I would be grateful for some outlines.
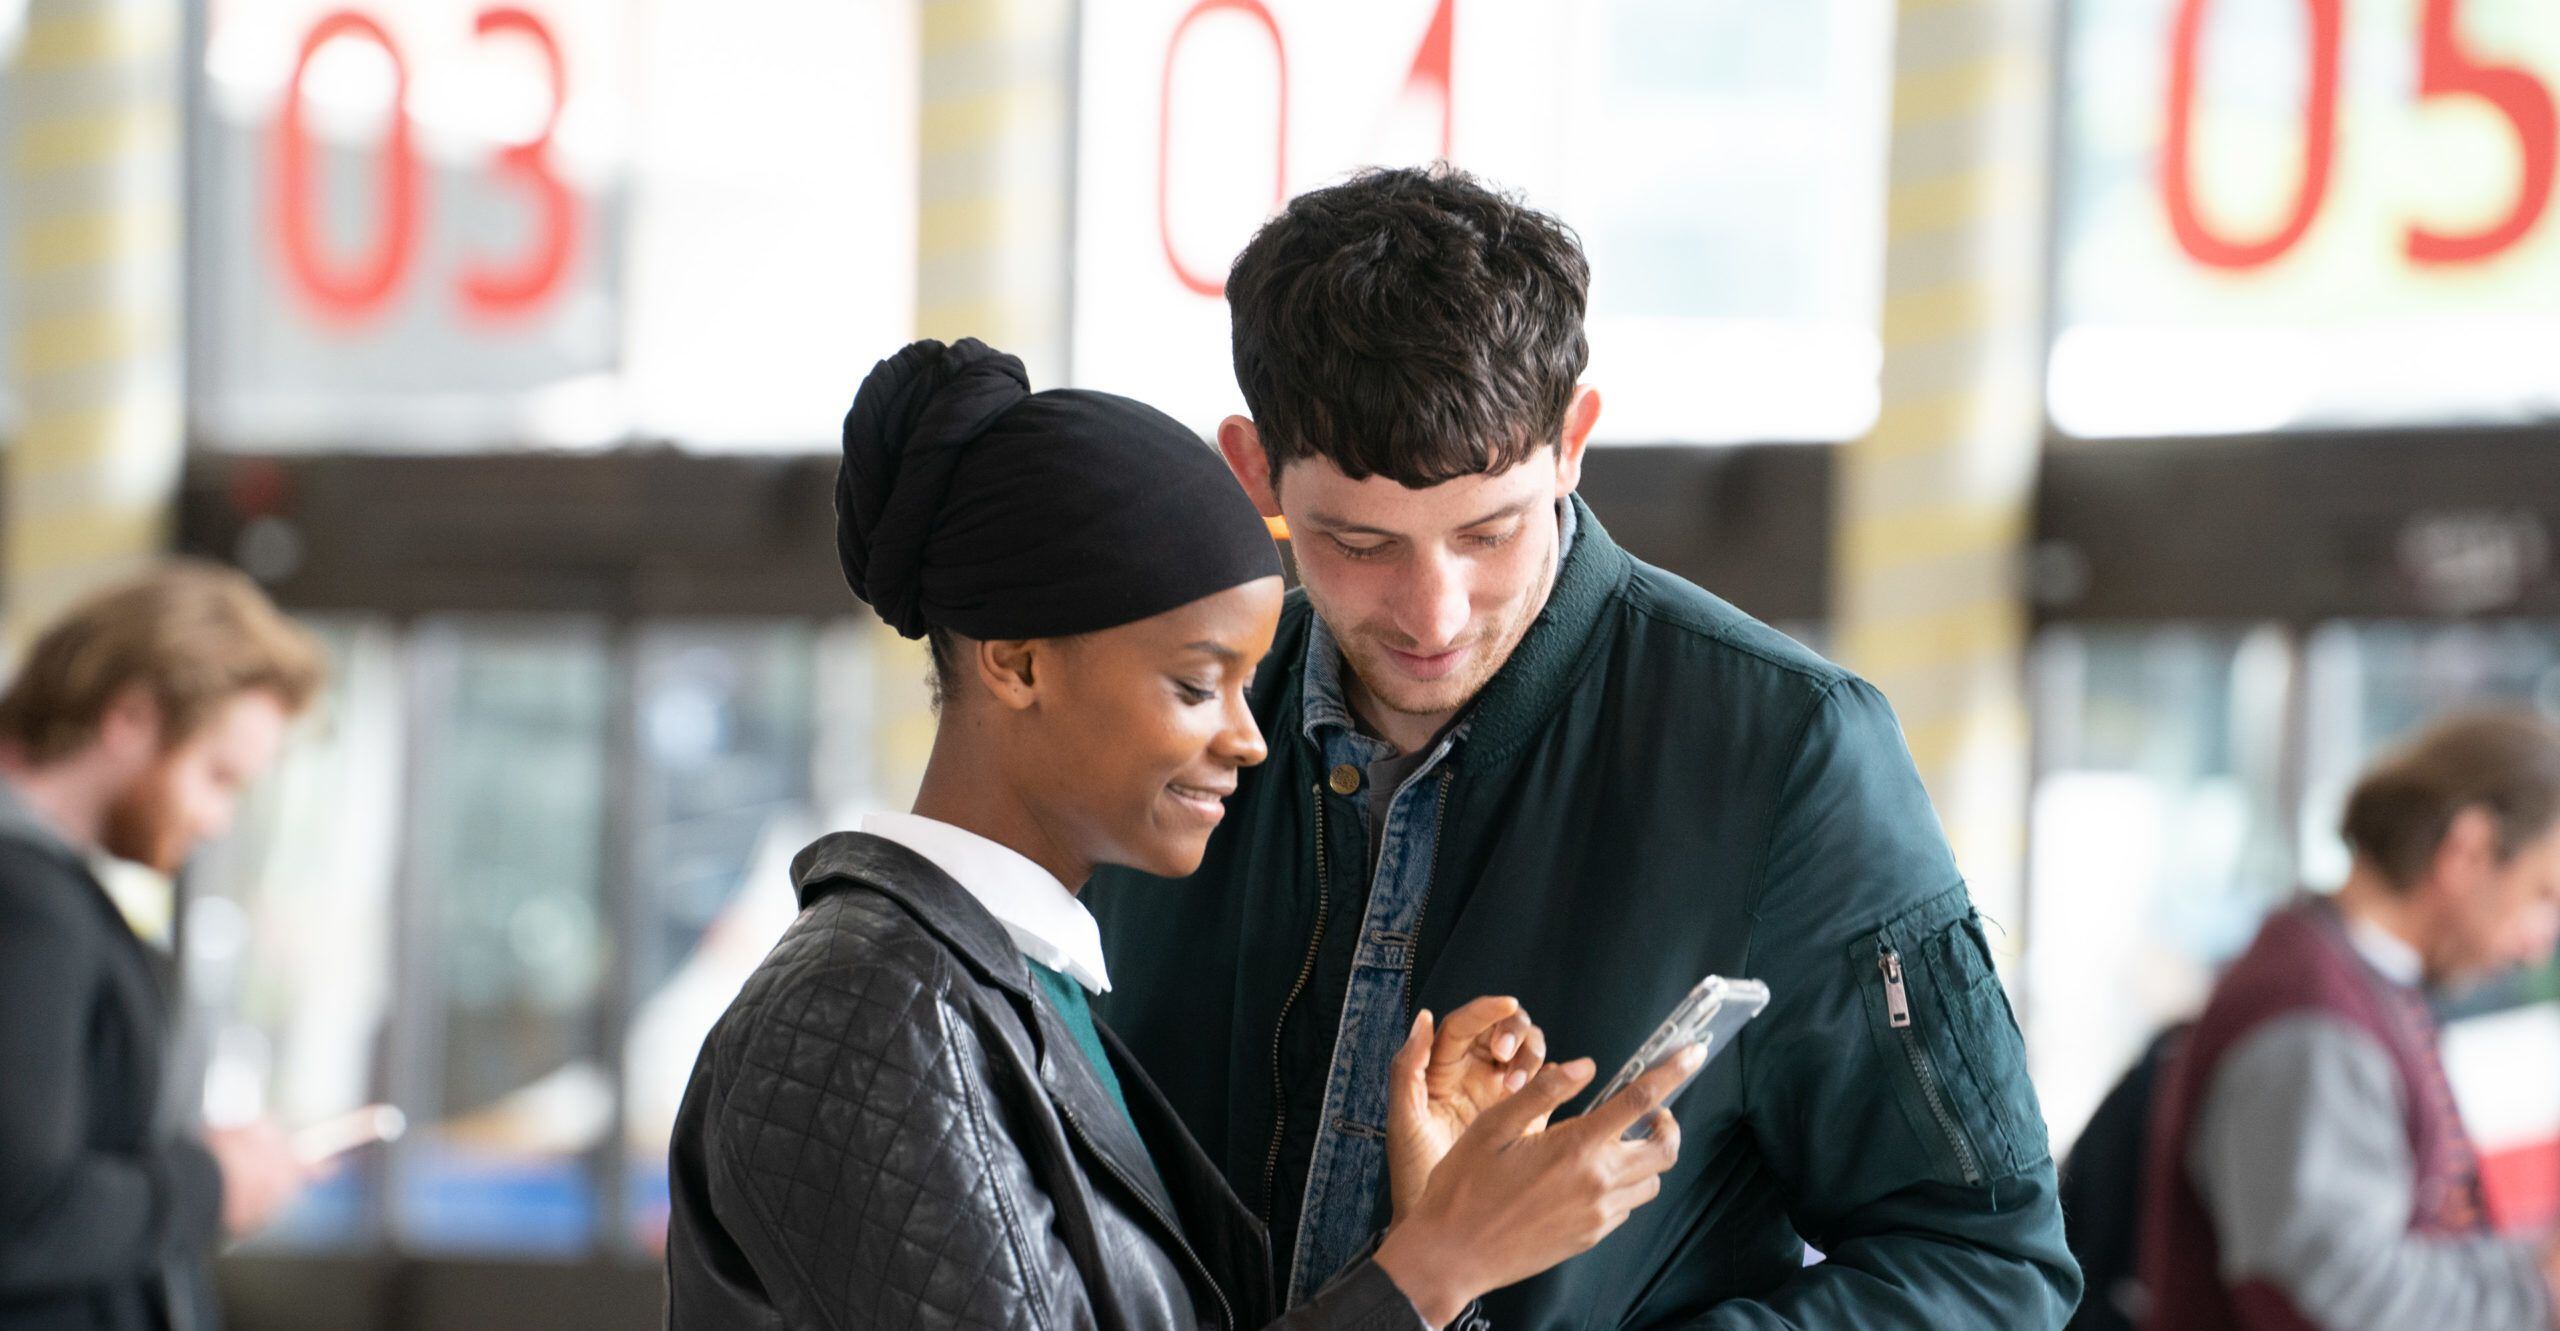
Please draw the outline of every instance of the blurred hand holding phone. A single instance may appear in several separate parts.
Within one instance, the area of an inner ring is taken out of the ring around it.
[[[309,1124],[292,1134],[293,1150],[306,1167],[319,1168],[362,1146],[399,1140],[406,1130],[406,1116],[395,1106],[377,1103]]]

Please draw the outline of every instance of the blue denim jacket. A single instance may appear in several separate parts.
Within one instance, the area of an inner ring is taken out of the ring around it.
[[[1379,847],[1335,1042],[1288,1271],[1287,1305],[1295,1306],[1362,1253],[1371,1240],[1377,1192],[1385,1176],[1385,1142],[1390,1064],[1407,1033],[1406,995],[1415,935],[1431,886],[1439,824],[1438,793],[1447,756],[1464,738],[1463,720],[1444,734],[1393,795],[1382,829],[1371,829],[1370,841]],[[1396,755],[1393,746],[1360,733],[1352,721],[1341,683],[1342,658],[1333,636],[1318,622],[1309,635],[1304,731],[1330,772],[1348,766],[1365,774],[1374,763]]]
[[[1367,842],[1377,849],[1299,1213],[1294,1250],[1288,1256],[1286,1302],[1294,1307],[1361,1255],[1373,1239],[1377,1198],[1386,1181],[1385,1135],[1391,1059],[1408,1034],[1411,1013],[1407,1003],[1417,931],[1432,888],[1448,756],[1463,743],[1469,725],[1463,715],[1404,778],[1388,805],[1383,828],[1370,828]],[[1360,732],[1349,709],[1342,674],[1345,663],[1337,641],[1319,617],[1310,628],[1304,676],[1303,732],[1329,773],[1348,766],[1366,774],[1376,763],[1396,755],[1393,746]],[[1575,509],[1562,503],[1557,558],[1560,564],[1575,536]]]

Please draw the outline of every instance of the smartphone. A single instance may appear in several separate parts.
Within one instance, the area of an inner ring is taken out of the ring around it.
[[[1765,1008],[1771,999],[1768,987],[1760,981],[1710,975],[1701,980],[1678,1004],[1591,1102],[1594,1106],[1604,1103],[1646,1072],[1691,1044],[1703,1045],[1705,1054],[1700,1070],[1720,1055],[1742,1028]],[[1628,1129],[1625,1139],[1640,1139],[1650,1135],[1649,1117]],[[1694,1072],[1664,1100],[1666,1106],[1697,1078]]]
[[[395,1141],[405,1133],[406,1120],[400,1109],[386,1104],[373,1104],[306,1126],[292,1136],[294,1151],[306,1166],[316,1167],[344,1153],[372,1143]]]

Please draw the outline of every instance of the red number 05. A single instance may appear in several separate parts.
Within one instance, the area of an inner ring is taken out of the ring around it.
[[[2422,14],[2421,97],[2472,95],[2489,103],[2511,123],[2516,135],[2520,156],[2520,179],[2514,203],[2503,217],[2482,230],[2467,235],[2438,233],[2413,225],[2407,231],[2405,245],[2410,259],[2422,263],[2455,263],[2482,260],[2515,244],[2533,228],[2549,202],[2554,180],[2555,118],[2552,94],[2531,75],[2519,69],[2476,62],[2460,49],[2456,31],[2457,0],[2427,0]]]
[[[2291,209],[2281,226],[2263,237],[2236,239],[2213,231],[2198,216],[2191,165],[2198,50],[2212,0],[2182,0],[2172,29],[2165,143],[2160,165],[2162,194],[2173,234],[2184,252],[2205,266],[2240,271],[2269,264],[2295,247],[2313,224],[2327,192],[2335,154],[2343,18],[2341,0],[2303,0],[2310,28],[2309,87],[2303,110],[2303,170]],[[2518,68],[2480,62],[2463,50],[2456,31],[2460,0],[2426,0],[2420,23],[2420,97],[2474,96],[2486,102],[2513,126],[2521,167],[2514,203],[2500,218],[2476,232],[2450,235],[2412,224],[2405,233],[2405,253],[2417,264],[2445,264],[2485,260],[2515,245],[2533,229],[2549,203],[2554,183],[2555,117],[2552,93],[2531,74]]]
[[[385,28],[364,14],[340,10],[321,19],[305,38],[288,84],[275,132],[275,231],[294,289],[322,316],[352,322],[379,315],[390,305],[414,258],[423,205],[419,168],[407,104],[407,64]],[[315,206],[313,149],[304,117],[303,84],[312,59],[330,42],[342,39],[370,40],[389,58],[394,72],[390,128],[381,149],[372,243],[353,262],[324,254]],[[509,264],[476,264],[457,283],[466,310],[488,319],[528,314],[558,289],[574,255],[580,220],[579,197],[555,172],[548,150],[566,99],[565,66],[556,38],[536,16],[520,8],[501,7],[479,13],[475,31],[483,38],[512,32],[532,42],[545,62],[551,102],[538,135],[499,152],[496,170],[529,193],[537,219],[527,251]]]
[[[2183,0],[2176,16],[2172,39],[2166,136],[2161,166],[2163,194],[2173,232],[2182,249],[2203,265],[2226,269],[2246,269],[2270,263],[2306,235],[2325,196],[2333,164],[2342,26],[2341,0],[2305,0],[2310,30],[2310,87],[2304,106],[2303,168],[2289,215],[2275,231],[2260,238],[2235,240],[2208,229],[2197,213],[2190,162],[2198,51],[2211,0]]]

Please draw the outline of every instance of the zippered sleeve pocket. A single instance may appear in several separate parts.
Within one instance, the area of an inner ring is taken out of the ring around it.
[[[1944,1183],[1974,1186],[2016,1177],[2046,1164],[2050,1154],[2043,1118],[2026,1071],[2023,1043],[1966,890],[1957,886],[1852,943],[1848,962],[1860,972],[1869,1032],[1906,1120],[1931,1152],[1933,1177]]]

